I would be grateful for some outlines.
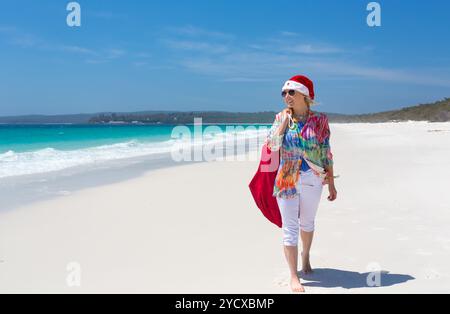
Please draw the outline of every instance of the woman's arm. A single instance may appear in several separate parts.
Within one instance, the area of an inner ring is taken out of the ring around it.
[[[289,119],[288,119],[286,110],[279,114],[278,113],[273,124],[267,136],[266,141],[267,146],[273,151],[276,151],[280,149],[282,145],[284,134],[288,125]]]
[[[328,200],[331,201],[332,201],[336,200],[337,196],[337,192],[334,181],[334,177],[333,166],[328,166],[325,168],[327,172],[326,183],[327,184],[328,184],[329,193]]]
[[[318,138],[320,145],[320,153],[322,161],[323,167],[328,171],[333,171],[333,166],[334,162],[333,159],[333,155],[331,149],[330,141],[331,133],[329,126],[327,115],[323,115],[320,124],[321,124],[318,133]]]
[[[333,156],[329,142],[329,135],[328,138],[320,145],[322,160],[323,165],[327,175],[325,179],[325,184],[334,184],[334,171],[333,164],[334,166]]]
[[[334,171],[333,166],[326,166],[325,169],[327,175],[325,181],[326,179],[326,184],[330,184],[334,185]]]
[[[328,121],[328,118],[325,117],[323,121],[322,135],[325,137],[321,146],[322,163],[323,162],[325,170],[327,174],[325,181],[325,184],[328,184],[329,192],[328,201],[334,201],[337,197],[337,192],[335,187],[334,176],[334,169],[333,167],[334,163],[333,159],[333,155],[331,151],[330,138],[331,134]]]

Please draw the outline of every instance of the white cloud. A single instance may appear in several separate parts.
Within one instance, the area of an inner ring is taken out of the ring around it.
[[[126,51],[121,49],[108,49],[106,52],[106,58],[109,59],[116,59],[121,57],[125,55],[126,53]]]
[[[91,64],[101,64],[110,62],[117,59],[121,58],[127,54],[125,50],[114,48],[110,49],[108,49],[100,51],[95,54],[95,58],[90,58],[86,60],[85,59],[86,63]]]
[[[235,36],[227,33],[208,30],[207,30],[197,27],[191,25],[187,25],[183,27],[173,27],[167,28],[168,31],[179,35],[194,37],[204,37],[221,40],[231,40],[235,38]]]
[[[308,54],[331,54],[343,52],[343,50],[336,47],[322,45],[322,46],[318,45],[306,44],[298,44],[290,46],[286,46],[280,49],[281,51],[297,53]]]
[[[287,31],[284,31],[280,32],[281,37],[282,36],[291,37],[299,36],[300,35],[294,32]]]
[[[94,51],[90,49],[78,46],[68,46],[64,45],[60,47],[61,49],[62,50],[67,52],[83,54],[92,55],[96,55],[98,54]]]
[[[22,35],[20,36],[18,36],[11,39],[11,43],[13,44],[24,48],[33,47],[39,44],[41,42],[36,38],[32,36]]]
[[[21,31],[17,28],[13,26],[0,26],[0,34],[4,35],[8,43],[13,45],[22,47],[23,48],[27,48],[34,47],[42,43],[42,40],[34,35],[26,33]]]
[[[231,44],[207,40],[205,32],[194,27],[184,28],[184,35],[200,37],[198,41],[194,41],[183,39],[164,39],[167,46],[179,52],[183,50],[190,50],[203,51],[201,55],[190,56],[176,54],[171,60],[187,70],[195,73],[217,77],[220,81],[231,82],[244,82],[269,81],[276,77],[283,77],[295,73],[307,73],[314,76],[327,77],[340,77],[344,79],[360,79],[386,81],[434,86],[450,86],[450,78],[446,75],[435,76],[435,72],[428,72],[417,67],[412,70],[360,64],[353,56],[358,55],[364,56],[371,52],[372,48],[345,49],[329,43],[317,42],[307,42],[301,39],[298,34],[290,32],[281,32],[282,36],[289,37],[292,44],[288,45],[285,40],[278,37],[270,37],[261,41],[241,43],[235,41]],[[208,33],[217,34],[222,33],[208,31]]]
[[[165,42],[170,48],[174,49],[183,50],[198,51],[215,54],[218,53],[224,53],[229,50],[227,46],[222,44],[216,44],[212,43],[195,41],[181,40],[165,40]]]
[[[446,78],[438,77],[429,73],[422,71],[418,68],[413,71],[406,69],[397,69],[378,67],[374,67],[341,62],[336,62],[316,61],[311,63],[312,66],[319,71],[331,74],[349,76],[356,78],[374,79],[384,81],[390,81],[402,83],[409,83],[421,85],[450,87],[450,79]]]
[[[15,27],[9,26],[0,26],[0,34],[4,34],[7,40],[10,44],[24,48],[30,48],[52,52],[61,52],[84,55],[90,57],[85,62],[92,64],[96,64],[105,63],[125,56],[127,52],[125,50],[116,48],[96,50],[78,45],[69,45],[58,43],[54,43],[41,39],[34,35],[26,33]]]

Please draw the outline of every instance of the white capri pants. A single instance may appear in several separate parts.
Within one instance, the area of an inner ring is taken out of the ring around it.
[[[306,172],[301,171],[299,180],[297,186],[297,190],[300,191],[300,194],[291,199],[284,199],[277,197],[277,201],[280,211],[282,219],[283,242],[285,246],[298,246],[299,230],[300,229],[306,232],[313,232],[315,227],[315,219],[317,211],[321,198],[323,186],[321,178],[314,174],[311,169]]]

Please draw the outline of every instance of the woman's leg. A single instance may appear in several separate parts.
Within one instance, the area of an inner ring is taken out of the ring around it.
[[[298,248],[299,226],[299,222],[298,218],[299,212],[299,198],[297,197],[293,199],[285,199],[277,198],[277,200],[282,218],[283,224],[282,228],[283,232],[283,237],[284,251],[290,272],[290,283],[292,291],[297,292],[304,292],[304,289],[298,277]]]
[[[301,173],[301,190],[299,199],[300,205],[300,215],[299,215],[302,243],[303,247],[302,252],[302,271],[306,274],[313,272],[310,263],[310,251],[312,244],[314,235],[315,223],[315,219],[322,193],[323,184],[320,178],[310,171],[306,173]]]
[[[286,258],[287,261],[289,266],[290,272],[290,285],[293,292],[303,292],[305,291],[303,286],[301,285],[300,280],[298,276],[298,246],[284,246],[284,250]]]
[[[310,251],[312,244],[314,233],[314,231],[310,232],[306,232],[302,230],[301,231],[301,236],[303,248],[302,249],[302,255],[301,253],[302,259],[302,271],[306,274],[313,272],[310,262]]]

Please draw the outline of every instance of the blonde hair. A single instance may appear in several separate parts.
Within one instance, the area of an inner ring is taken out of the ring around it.
[[[308,96],[305,95],[305,101],[308,106],[308,107],[318,104],[315,101]]]

